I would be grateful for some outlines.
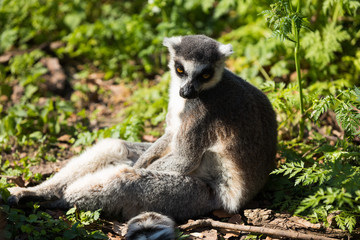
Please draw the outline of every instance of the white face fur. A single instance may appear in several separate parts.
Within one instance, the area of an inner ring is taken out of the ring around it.
[[[226,45],[222,44],[204,36],[191,36],[191,41],[195,41],[195,46],[192,44],[182,42],[183,37],[164,38],[164,45],[168,47],[170,54],[170,58],[169,67],[171,71],[172,79],[172,85],[173,91],[177,88],[178,93],[182,97],[187,99],[196,98],[200,92],[214,87],[221,79],[224,68],[224,62],[227,57],[232,54],[232,48],[230,44]],[[203,54],[208,46],[216,55],[216,57],[210,56],[209,59],[204,59]],[[184,52],[183,57],[181,51],[176,50],[180,48]],[[195,59],[199,56],[200,60]]]

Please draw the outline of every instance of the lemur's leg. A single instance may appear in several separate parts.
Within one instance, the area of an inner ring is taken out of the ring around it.
[[[188,218],[205,214],[213,210],[221,207],[220,203],[216,199],[215,195],[210,187],[200,179],[182,175],[144,169],[138,169],[128,166],[118,166],[114,168],[107,168],[93,174],[87,175],[79,179],[69,186],[65,191],[62,199],[54,202],[51,206],[56,208],[70,207],[75,205],[80,209],[91,210],[102,209],[104,215],[121,216],[126,220],[139,214],[146,211],[152,211],[164,214],[172,217],[178,220],[183,220]]]
[[[15,187],[9,189],[12,196],[7,200],[11,204],[17,204],[20,199],[27,200],[40,200],[44,199],[47,200],[60,199],[64,191],[71,183],[84,176],[93,173],[110,166],[121,165],[125,165],[132,166],[136,160],[151,144],[143,143],[132,143],[117,139],[103,139],[80,155],[71,159],[71,161],[57,173],[53,177],[34,187],[24,188]]]

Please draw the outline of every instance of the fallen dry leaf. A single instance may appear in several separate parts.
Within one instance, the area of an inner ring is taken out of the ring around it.
[[[121,85],[112,85],[108,87],[111,91],[112,92],[111,101],[115,104],[122,102],[123,102],[129,97],[131,93],[130,89],[123,84],[119,84]]]
[[[1,95],[0,98],[0,102],[4,102],[8,101],[8,97],[5,95]]]
[[[59,141],[63,142],[67,142],[71,139],[71,135],[67,134],[63,135],[56,139]]]
[[[151,142],[151,143],[156,141],[158,138],[151,135],[144,135],[143,138],[144,141]]]
[[[217,209],[219,210],[214,210],[212,213],[213,215],[219,218],[229,218],[233,216],[234,215],[227,212],[225,210]]]
[[[108,239],[111,240],[124,240],[125,238],[126,237],[122,237],[114,234],[110,232],[107,234]]]
[[[64,149],[66,149],[70,147],[70,145],[65,143],[60,143],[56,144],[59,148]]]
[[[19,176],[15,177],[10,176],[9,175],[8,180],[10,180],[10,182],[14,183],[19,187],[25,187],[26,185],[26,183],[22,177],[23,176]]]
[[[13,91],[11,96],[11,100],[15,103],[19,103],[20,99],[23,95],[25,90],[23,86],[19,85],[15,85],[13,88]]]
[[[97,83],[101,83],[103,82],[102,79],[104,78],[105,74],[106,73],[98,72],[96,73],[92,73],[88,75],[88,79],[99,80],[96,82],[98,85],[102,85]]]
[[[203,239],[208,240],[217,240],[217,236],[218,234],[217,230],[213,229],[209,230],[207,230],[202,232],[203,236],[202,240]]]
[[[223,237],[225,238],[223,239],[228,239],[234,237],[238,237],[239,235],[240,234],[230,233],[226,233]]]
[[[41,59],[41,63],[50,71],[42,77],[46,80],[46,85],[48,89],[49,90],[58,93],[62,93],[65,91],[66,83],[66,75],[60,63],[58,58],[48,57],[46,57]]]
[[[51,42],[50,45],[50,49],[54,50],[59,48],[65,45],[65,43],[61,41],[53,41],[55,42]]]
[[[203,234],[198,232],[192,232],[194,233],[189,233],[189,235],[193,237],[202,239],[203,238]]]
[[[0,56],[0,63],[4,63],[9,61],[11,59],[12,55],[11,53],[5,53],[5,54]]]
[[[230,223],[236,224],[240,224],[244,223],[244,222],[241,215],[240,214],[236,214],[231,217],[230,218],[228,221]]]
[[[26,157],[27,155],[28,157],[28,153],[24,152],[23,152],[19,154],[19,158],[22,159]]]
[[[83,147],[81,146],[76,146],[78,147],[73,147],[71,148],[74,153],[80,153],[83,149]]]

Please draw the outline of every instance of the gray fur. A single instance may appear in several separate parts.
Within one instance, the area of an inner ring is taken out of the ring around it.
[[[174,48],[176,56],[182,56],[186,60],[190,60],[203,63],[213,63],[219,60],[223,57],[221,53],[218,49],[220,44],[216,41],[203,35],[196,35],[192,36],[184,36],[181,41],[181,44],[171,46]]]
[[[175,238],[174,227],[175,224],[173,220],[163,215],[153,212],[145,212],[131,219],[128,223],[128,228],[126,236],[126,239],[137,240],[170,240]]]
[[[236,211],[252,198],[263,186],[269,173],[274,166],[277,138],[275,114],[266,96],[256,88],[224,68],[224,61],[232,52],[232,45],[224,45],[205,36],[191,36],[166,38],[163,44],[169,48],[170,56],[169,66],[172,78],[169,95],[170,99],[165,134],[152,145],[143,143],[131,143],[114,139],[104,139],[71,162],[52,178],[33,188],[10,188],[11,195],[8,201],[14,204],[30,198],[50,200],[57,200],[47,206],[56,207],[67,207],[75,205],[80,208],[93,210],[101,208],[105,214],[129,219],[143,212],[152,211],[170,216],[176,220],[183,220],[208,213],[215,209],[222,208],[231,212]],[[176,70],[181,65],[181,74]]]

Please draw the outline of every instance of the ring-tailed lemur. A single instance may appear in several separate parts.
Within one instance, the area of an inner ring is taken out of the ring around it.
[[[224,67],[225,59],[233,53],[231,45],[225,45],[203,35],[165,38],[164,45],[169,48],[171,77],[170,96],[165,134],[153,144],[139,143],[131,143],[114,139],[105,139],[72,160],[59,172],[50,179],[35,187],[9,189],[12,195],[8,200],[12,205],[27,199],[54,200],[46,203],[46,207],[68,207],[75,205],[81,209],[102,209],[103,213],[125,219],[133,218],[129,223],[128,239],[173,239],[172,220],[158,213],[167,215],[178,221],[205,214],[215,209],[222,208],[231,212],[236,211],[254,196],[263,186],[269,173],[274,165],[277,140],[277,126],[273,109],[266,96],[260,91],[234,74]]]

